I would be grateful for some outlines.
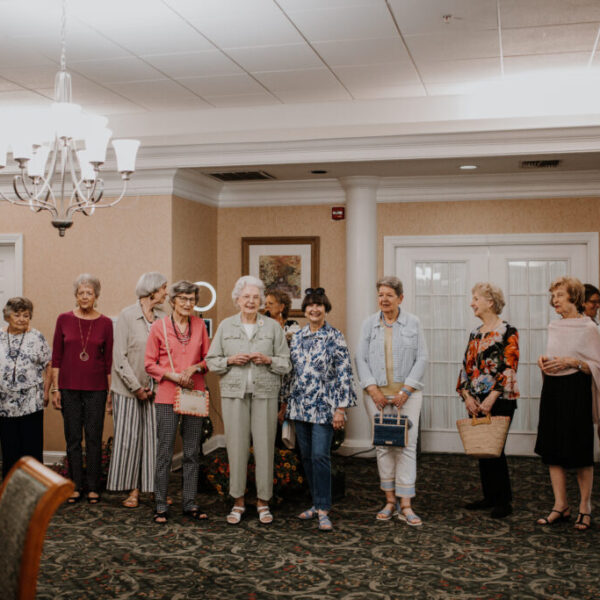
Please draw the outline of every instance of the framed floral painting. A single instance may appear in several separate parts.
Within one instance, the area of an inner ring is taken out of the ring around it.
[[[313,237],[242,237],[242,275],[251,275],[257,277],[263,281],[266,290],[273,289],[278,289],[288,293],[292,302],[291,316],[303,316],[301,310],[301,304],[305,288],[319,286],[319,237]]]

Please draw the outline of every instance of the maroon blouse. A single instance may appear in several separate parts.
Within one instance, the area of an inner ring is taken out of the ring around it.
[[[60,389],[95,391],[108,390],[108,381],[107,376],[111,373],[113,341],[113,324],[110,318],[103,315],[93,320],[80,319],[72,311],[58,315],[53,342],[52,367],[60,369],[58,385]],[[83,361],[80,356],[84,348],[89,360]]]

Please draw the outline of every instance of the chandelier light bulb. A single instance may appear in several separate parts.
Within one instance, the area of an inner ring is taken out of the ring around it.
[[[114,148],[117,162],[117,169],[123,176],[128,175],[134,172],[137,152],[140,144],[140,140],[124,139],[113,140],[112,144]]]
[[[7,155],[8,145],[6,141],[0,139],[0,168],[4,168],[6,166],[7,160]]]
[[[85,182],[93,182],[96,178],[96,172],[93,167],[90,163],[88,156],[87,150],[81,150],[77,152],[78,161],[81,173],[81,179]]]
[[[55,131],[56,137],[63,139],[78,139],[78,134],[81,130],[81,106],[76,104],[64,102],[54,102],[51,107],[51,115],[53,126]]]
[[[101,165],[105,162],[108,143],[112,135],[112,130],[105,128],[93,131],[87,133],[85,140],[85,149],[86,149],[89,162],[95,165]]]
[[[13,158],[20,163],[23,163],[31,159],[33,155],[33,144],[31,140],[24,137],[17,140],[13,140],[11,145],[12,149]]]
[[[27,170],[29,177],[36,178],[40,178],[44,176],[47,161],[51,148],[45,144],[36,148],[31,159],[29,161],[27,165]]]

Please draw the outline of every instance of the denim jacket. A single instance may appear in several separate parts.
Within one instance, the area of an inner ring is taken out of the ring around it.
[[[222,398],[243,398],[246,387],[248,369],[252,369],[252,378],[254,386],[253,398],[277,398],[281,383],[281,376],[291,370],[288,345],[282,328],[274,319],[258,314],[257,319],[257,326],[253,336],[249,339],[241,322],[240,313],[223,320],[217,329],[206,358],[206,363],[210,371],[220,375],[220,389]],[[257,365],[251,362],[244,365],[227,365],[228,356],[240,353],[252,353],[259,352],[271,357],[272,361],[271,365]]]
[[[393,325],[393,374],[394,382],[403,382],[407,385],[417,390],[422,390],[424,386],[424,375],[428,360],[428,356],[424,334],[418,317],[402,310]],[[384,386],[388,384],[386,372],[384,342],[385,336],[384,326],[381,322],[381,313],[377,312],[366,319],[363,323],[356,355],[357,374],[362,388],[366,388],[371,385]]]

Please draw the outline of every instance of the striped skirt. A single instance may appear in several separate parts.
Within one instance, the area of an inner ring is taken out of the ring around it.
[[[154,492],[154,486],[156,451],[157,440],[156,433],[156,418],[154,402],[150,401],[140,401],[135,398],[112,393],[113,403],[114,433],[113,447],[107,483],[107,490],[117,491],[138,489],[142,492]]]

